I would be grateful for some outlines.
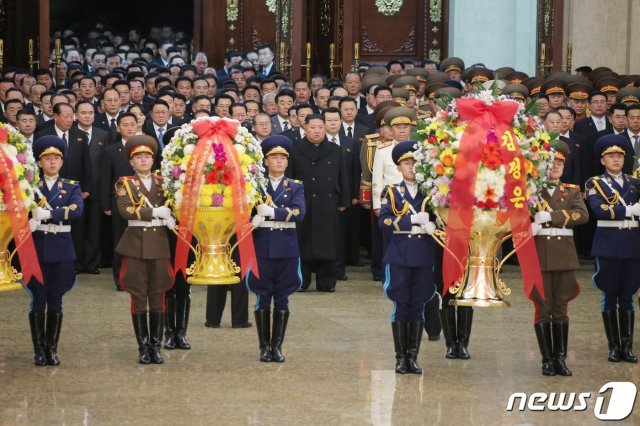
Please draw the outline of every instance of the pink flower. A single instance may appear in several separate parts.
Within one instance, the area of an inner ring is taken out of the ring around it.
[[[26,164],[27,160],[27,158],[25,154],[19,153],[16,157],[20,164]]]
[[[214,207],[218,207],[222,206],[223,202],[223,194],[213,194],[212,197],[212,206]]]
[[[172,170],[172,176],[174,179],[178,179],[182,173],[181,167],[179,166],[174,166],[174,168]]]
[[[34,172],[31,170],[26,170],[25,175],[26,180],[30,183],[32,183],[34,180]]]

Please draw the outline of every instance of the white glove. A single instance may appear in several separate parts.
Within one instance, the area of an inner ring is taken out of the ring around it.
[[[535,214],[535,223],[541,224],[552,221],[551,214],[546,211],[542,211]]]
[[[640,204],[638,203],[626,207],[626,216],[630,217],[633,216],[640,216]]]
[[[265,204],[259,204],[257,207],[257,214],[263,217],[268,217],[272,218],[275,216],[275,212],[274,208],[269,206]]]
[[[152,212],[153,217],[163,219],[167,219],[171,218],[171,211],[172,210],[167,207],[164,206],[160,207],[153,208],[153,214]]]
[[[411,216],[411,223],[414,224],[424,225],[429,222],[429,214],[426,212],[420,212]]]
[[[35,219],[30,219],[29,221],[29,225],[31,232],[35,232],[40,224],[41,222]]]
[[[434,222],[433,222],[430,221],[425,224],[421,225],[421,226],[425,232],[429,235],[431,235],[435,232],[436,228],[436,226]]]
[[[32,217],[37,221],[47,220],[51,218],[52,216],[51,211],[45,209],[41,207],[36,207],[36,209],[32,211]]]
[[[174,230],[176,226],[176,222],[174,218],[172,217],[168,218],[170,219],[164,219],[163,222],[166,227],[170,230]]]
[[[264,217],[259,215],[255,215],[251,221],[251,223],[254,228],[258,228],[265,220],[265,218]]]
[[[542,225],[538,223],[535,222],[531,224],[531,232],[534,236],[538,234],[542,228]]]

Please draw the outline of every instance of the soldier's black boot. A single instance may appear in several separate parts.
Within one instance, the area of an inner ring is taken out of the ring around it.
[[[163,364],[164,360],[161,354],[160,350],[163,332],[163,325],[164,313],[151,311],[149,314],[149,353],[152,364]]]
[[[149,332],[146,313],[135,313],[131,315],[135,334],[139,349],[139,356],[138,360],[140,364],[150,364],[151,361],[149,353]]]
[[[29,314],[29,321],[33,345],[34,347],[34,364],[37,366],[43,366],[47,365],[47,361],[45,353],[45,316],[44,312],[35,312]]]
[[[177,345],[176,340],[176,299],[174,293],[170,293],[166,295],[165,302],[166,302],[165,319],[165,339],[164,348],[168,350],[176,349]]]
[[[456,344],[457,339],[456,332],[456,315],[455,308],[446,308],[439,311],[440,321],[442,325],[442,329],[445,340],[446,348],[445,358],[449,359],[455,359],[458,355]]]
[[[282,352],[282,348],[281,346],[283,342],[288,321],[289,311],[284,311],[274,310],[273,315],[273,327],[271,339],[272,357],[272,361],[277,362],[284,362],[285,358]]]
[[[407,374],[407,334],[408,328],[406,322],[391,322],[394,342],[394,347],[396,355],[396,361],[395,372],[398,374]]]
[[[608,357],[608,362],[618,362],[621,360],[620,343],[617,312],[615,311],[606,311],[602,313],[603,322],[608,343],[609,352]]]
[[[457,322],[456,326],[457,334],[457,354],[460,359],[470,359],[470,354],[468,350],[468,346],[470,338],[470,334],[472,326],[473,314],[473,308],[469,307],[457,307]]]
[[[45,341],[46,349],[45,349],[47,364],[48,365],[56,366],[61,364],[57,354],[57,348],[60,335],[63,315],[62,313],[49,313],[48,311],[46,318]]]
[[[266,309],[259,309],[254,311],[254,314],[259,341],[260,357],[260,362],[272,362],[272,353],[270,345],[271,341],[270,336],[270,310]]]
[[[185,298],[177,298],[175,303],[176,315],[175,341],[177,348],[184,350],[190,350],[192,345],[187,341],[186,336],[190,311],[190,297],[186,296]]]
[[[553,322],[552,325],[553,349],[553,363],[556,373],[562,376],[572,376],[572,371],[567,367],[565,362],[567,353],[568,337],[568,321],[562,322]]]
[[[541,321],[534,325],[536,335],[538,344],[542,358],[542,374],[546,376],[556,376],[556,371],[554,367],[552,355],[552,340],[551,325],[549,321]]]
[[[424,324],[422,321],[412,321],[408,322],[407,341],[407,358],[406,363],[408,372],[414,374],[422,374],[422,368],[417,363],[417,359],[419,352]]]
[[[621,344],[621,356],[622,360],[632,363],[636,363],[639,361],[632,351],[634,324],[634,311],[630,310],[618,310],[619,317]]]

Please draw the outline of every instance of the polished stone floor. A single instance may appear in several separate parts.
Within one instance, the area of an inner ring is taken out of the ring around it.
[[[599,295],[589,281],[592,265],[585,265],[578,275],[582,288],[580,297],[570,305],[571,325],[568,363],[575,375],[571,378],[541,376],[539,355],[532,326],[533,307],[523,296],[518,270],[508,266],[504,279],[513,289],[510,308],[476,308],[470,347],[472,360],[445,360],[443,342],[423,342],[419,360],[426,373],[422,376],[397,376],[393,371],[394,357],[389,318],[391,306],[378,284],[369,280],[368,268],[350,268],[348,282],[339,282],[336,293],[301,292],[292,297],[292,311],[284,347],[287,359],[284,364],[258,362],[256,329],[231,329],[227,311],[221,329],[204,328],[205,287],[194,287],[191,322],[188,335],[194,349],[190,351],[164,351],[166,362],[161,366],[139,366],[136,361],[136,346],[130,319],[128,295],[114,291],[108,269],[98,276],[82,275],[65,300],[65,315],[59,352],[63,364],[58,367],[34,367],[27,316],[29,299],[25,291],[0,293],[0,425],[44,424],[171,425],[340,425],[581,424],[595,423],[594,408],[599,389],[608,382],[623,381],[639,382],[640,366],[625,363],[611,364],[606,361],[606,343],[599,311]],[[585,411],[506,411],[510,393],[559,392],[591,392]],[[640,423],[640,411],[638,407],[624,423]]]

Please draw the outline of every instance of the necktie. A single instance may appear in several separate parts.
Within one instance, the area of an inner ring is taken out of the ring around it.
[[[62,138],[63,141],[66,147],[68,147],[68,141],[66,133],[67,132],[63,133]]]
[[[164,147],[163,142],[163,135],[164,129],[162,128],[158,128],[158,141],[161,148],[163,148]]]
[[[347,129],[347,135],[349,138],[353,138],[352,128],[350,125]]]
[[[110,130],[114,135],[117,131],[116,120],[113,118],[112,117],[110,126]]]
[[[639,138],[640,136],[638,135],[634,135],[633,137],[634,141],[633,146],[635,151],[636,150],[637,150]]]
[[[43,111],[40,109],[37,113],[37,120],[39,120],[43,119]]]
[[[289,122],[287,121],[285,121],[283,122],[284,126],[284,131],[286,131],[290,129]]]
[[[331,142],[335,144],[337,144],[337,140],[336,137],[332,137]]]

